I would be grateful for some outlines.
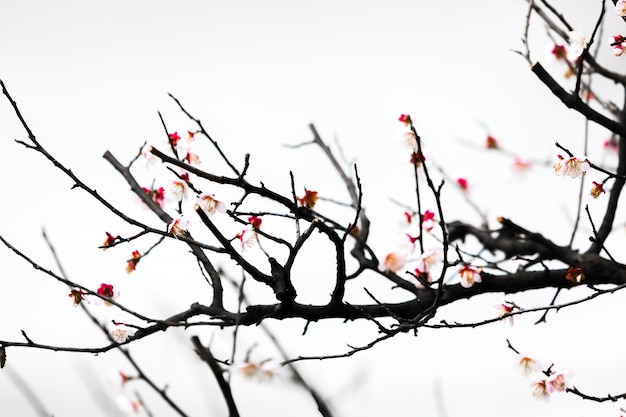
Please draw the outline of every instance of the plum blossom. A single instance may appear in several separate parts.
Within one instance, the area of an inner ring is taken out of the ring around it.
[[[141,258],[141,254],[138,250],[134,250],[132,253],[132,257],[131,258],[127,260],[126,271],[129,274],[135,270],[137,265]]]
[[[405,265],[407,260],[405,255],[400,252],[390,252],[379,262],[378,270],[382,272],[386,271],[397,272],[401,270]]]
[[[175,147],[177,146],[181,138],[178,133],[177,130],[176,132],[170,133],[168,134],[168,138],[171,145]]]
[[[411,119],[410,115],[406,114],[401,114],[397,121],[399,121],[405,124],[405,126],[409,126],[411,123]]]
[[[409,226],[412,224],[413,216],[410,212],[406,211],[404,211],[400,220],[401,227],[402,226]]]
[[[489,149],[495,149],[499,148],[499,144],[497,140],[494,136],[490,135],[489,134],[486,138],[485,143],[486,148]]]
[[[410,161],[411,165],[415,165],[415,166],[419,167],[424,163],[426,158],[425,157],[422,152],[420,152],[415,151],[411,153]]]
[[[231,365],[231,372],[234,371],[250,379],[255,378],[261,381],[266,380],[270,380],[276,376],[281,367],[280,364],[272,360],[266,360],[258,363],[247,360],[241,363]]]
[[[126,374],[122,371],[118,369],[112,369],[109,374],[108,381],[113,388],[118,392],[121,392],[125,386],[127,382],[131,380],[137,378]]]
[[[624,52],[624,49],[626,49],[626,38],[625,38],[621,35],[614,35],[609,38],[609,42],[612,49],[613,54],[618,57],[623,56]]]
[[[197,205],[206,211],[209,216],[213,215],[216,211],[222,213],[226,212],[227,208],[223,202],[216,199],[214,194],[203,193],[198,197],[197,201]]]
[[[86,297],[86,295],[82,289],[78,288],[73,288],[68,295],[72,300],[74,306],[78,306],[82,301],[87,301],[89,304],[89,301]]]
[[[615,9],[618,16],[622,17],[626,17],[626,0],[618,0],[615,5]]]
[[[619,152],[618,141],[618,137],[614,135],[610,138],[605,140],[603,143],[603,147],[605,152],[611,152],[616,154]]]
[[[566,60],[567,58],[567,50],[565,46],[560,44],[554,44],[553,49],[552,47],[551,54],[558,60]]]
[[[578,267],[570,267],[567,272],[565,278],[569,281],[576,284],[581,282],[581,281],[585,279],[585,276],[583,271],[582,268]]]
[[[305,189],[305,194],[301,197],[296,197],[297,200],[300,206],[302,206],[306,207],[310,209],[313,209],[318,199],[318,192]]]
[[[463,177],[460,177],[456,179],[457,186],[458,185],[463,191],[467,191],[469,187],[469,184],[467,179]]]
[[[602,183],[599,183],[595,181],[592,181],[593,185],[590,191],[590,195],[594,198],[599,198],[602,193],[605,193],[605,191]]]
[[[513,163],[513,167],[516,171],[521,172],[526,170],[530,168],[531,164],[526,160],[518,156],[514,158]]]
[[[408,131],[404,133],[404,139],[407,145],[408,146],[413,149],[416,150],[418,149],[417,137],[415,133],[412,131]]]
[[[587,46],[587,42],[585,36],[579,32],[574,30],[568,33],[568,41],[570,45],[571,49],[570,50],[573,56],[577,57],[581,55]]]
[[[435,213],[427,209],[422,216],[422,225],[423,229],[429,232],[433,229],[436,223],[435,223],[434,219]]]
[[[416,275],[426,275],[429,282],[432,282],[432,277],[431,272],[433,268],[439,264],[442,260],[441,249],[439,248],[432,248],[425,251],[419,258],[417,266],[415,270]]]
[[[542,368],[542,363],[537,360],[528,356],[523,355],[519,355],[517,359],[518,361],[518,365],[524,375],[530,375],[533,373],[540,372]]]
[[[163,208],[165,203],[165,190],[162,186],[156,189],[151,189],[146,187],[142,187],[142,189],[146,195],[148,195],[153,202],[160,207]]]
[[[190,165],[197,165],[201,164],[201,161],[199,155],[188,150],[183,158],[183,161]]]
[[[109,332],[110,337],[117,343],[123,343],[127,341],[129,337],[132,337],[136,333],[136,329],[130,328],[125,325],[120,323],[116,323],[113,329],[112,328]]]
[[[460,283],[464,288],[468,288],[474,285],[474,283],[481,283],[480,269],[467,264],[462,267],[458,271],[461,279]]]
[[[240,251],[244,251],[253,246],[257,239],[257,234],[252,225],[248,225],[241,231],[236,235],[236,239],[238,239],[240,246]]]
[[[502,318],[512,326],[513,326],[514,322],[514,317],[512,316],[508,316],[505,318],[503,318],[504,316],[513,312],[516,307],[514,304],[507,302],[497,305],[496,307],[498,310],[498,317]]]
[[[115,242],[115,237],[108,232],[105,232],[106,236],[106,238],[102,245],[103,250],[105,250]]]
[[[262,218],[254,215],[253,216],[249,216],[248,219],[249,224],[256,230],[259,230],[261,227],[262,222]]]
[[[557,155],[558,160],[554,163],[553,168],[556,175],[569,177],[570,178],[579,178],[583,176],[590,168],[590,164],[586,161],[586,157],[577,157],[573,156],[568,158],[567,159],[560,155]]]
[[[187,173],[182,174],[180,179],[178,178],[171,181],[169,190],[171,195],[175,197],[176,201],[180,201],[187,198],[188,191],[188,187],[187,182],[189,178]]]
[[[120,294],[119,290],[110,284],[102,283],[97,290],[97,294],[103,297],[113,300],[118,298]],[[112,305],[109,301],[103,300],[106,306],[110,306]],[[97,299],[100,300],[100,298]]]
[[[160,159],[154,155],[151,151],[153,146],[147,145],[141,150],[141,159],[145,168],[149,170],[154,168],[160,163]]]
[[[559,370],[561,371],[552,372],[548,378],[546,382],[548,390],[551,393],[556,391],[559,392],[564,392],[566,389],[569,381],[572,375],[572,371],[565,371]]]
[[[415,251],[416,247],[416,242],[419,238],[419,236],[413,236],[409,233],[405,233],[402,238],[399,248],[408,255],[412,255]]]
[[[140,407],[139,403],[135,400],[128,398],[126,395],[120,394],[114,399],[119,409],[124,415],[129,416],[138,415]]]
[[[535,381],[531,384],[532,388],[532,394],[535,399],[547,401],[550,395],[547,379],[540,379]]]
[[[188,228],[189,226],[189,220],[181,215],[170,222],[167,229],[168,233],[172,233],[175,236],[183,236]]]

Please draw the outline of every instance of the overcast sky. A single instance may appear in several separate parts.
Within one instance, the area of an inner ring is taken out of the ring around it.
[[[311,140],[308,124],[313,122],[328,143],[339,142],[346,159],[357,163],[363,180],[366,208],[374,223],[372,247],[383,252],[397,223],[397,208],[389,199],[413,202],[398,114],[412,114],[430,157],[452,177],[467,176],[472,184],[471,197],[493,221],[497,215],[508,216],[531,229],[544,230],[561,245],[568,242],[577,185],[556,179],[545,164],[555,156],[554,141],[581,152],[583,118],[562,107],[532,73],[519,54],[527,6],[523,0],[467,2],[283,1],[63,1],[6,1],[0,16],[0,74],[40,142],[82,179],[120,207],[160,228],[156,217],[139,207],[122,179],[101,156],[108,149],[125,164],[133,158],[143,143],[163,141],[159,110],[171,131],[194,128],[166,94],[171,92],[204,124],[228,154],[241,164],[245,152],[252,155],[251,175],[278,189],[288,190],[289,170],[294,171],[299,184],[345,200],[345,195],[320,151],[313,148],[294,150],[281,146]],[[608,372],[623,367],[617,311],[623,296],[615,295],[611,300],[554,314],[548,326],[532,326],[537,317],[520,318],[512,329],[498,324],[475,330],[421,331],[418,338],[407,335],[347,360],[301,364],[306,376],[336,405],[339,416],[421,415],[544,416],[616,416],[617,405],[595,405],[568,396],[556,397],[546,404],[531,400],[529,383],[513,368],[514,354],[506,348],[506,338],[549,363],[574,369],[576,386],[597,395],[624,390]],[[0,101],[0,168],[4,178],[0,234],[48,268],[56,269],[40,234],[43,226],[55,243],[72,279],[93,286],[107,279],[117,280],[133,305],[164,315],[187,308],[202,288],[195,270],[145,263],[129,278],[120,266],[129,253],[99,250],[106,229],[132,231],[72,184],[39,155],[12,142],[27,137],[5,99]],[[49,411],[59,416],[116,415],[98,393],[110,391],[105,378],[111,367],[130,368],[120,355],[80,356],[9,349],[10,372],[0,372],[1,405],[13,415],[36,415],[9,375],[18,374],[38,393]],[[105,342],[66,301],[66,289],[28,267],[5,249],[0,247],[0,340],[20,340],[22,328],[36,341],[81,346],[101,345]],[[225,415],[222,403],[207,371],[198,370],[185,335],[170,331],[132,347],[191,415]],[[315,325],[301,338],[302,322],[273,323],[292,355],[338,353],[376,337],[367,323],[342,326]],[[274,399],[270,406],[273,415],[316,415],[309,399],[285,380],[264,386],[237,380],[235,394],[244,415],[256,415],[264,399]],[[502,294],[460,303],[442,313],[459,321],[492,317]],[[507,151],[535,162],[531,171],[519,175],[512,168],[512,156],[485,154],[480,148],[488,131],[497,136]],[[589,35],[599,6],[594,3],[562,9],[576,28]],[[532,55],[560,76],[562,69],[550,57],[544,26],[535,20]],[[480,218],[451,187],[446,197],[448,218],[479,222]],[[510,297],[521,305],[548,304],[551,292],[533,296]],[[590,148],[599,155],[606,132],[592,126]],[[168,415],[169,409],[148,393],[156,415]],[[251,345],[259,336],[252,330],[242,338]],[[613,59],[602,38],[601,59]],[[609,13],[608,26],[619,29],[619,20]],[[589,347],[588,341],[606,338],[606,345]],[[211,171],[211,157],[207,157],[202,168]],[[216,345],[228,349],[216,332]],[[270,344],[258,348],[271,356]],[[436,405],[441,397],[447,414]]]

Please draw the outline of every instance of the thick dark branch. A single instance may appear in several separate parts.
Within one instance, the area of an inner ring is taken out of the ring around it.
[[[467,235],[474,236],[482,245],[486,249],[493,253],[497,251],[502,251],[506,259],[510,259],[516,256],[524,256],[537,255],[542,259],[556,259],[570,265],[575,259],[577,252],[568,247],[557,245],[539,233],[531,232],[517,225],[508,219],[504,218],[499,218],[502,227],[496,231],[480,228],[458,221],[451,222],[447,225],[450,241],[459,240],[464,240]]]
[[[213,356],[209,348],[204,346],[202,344],[197,336],[193,336],[191,340],[197,354],[203,361],[207,363],[217,381],[218,385],[227,404],[229,412],[229,417],[239,417],[239,413],[237,408],[229,385],[224,378],[222,369]]]
[[[609,195],[609,199],[604,217],[595,237],[595,240],[587,251],[590,253],[600,254],[601,249],[613,228],[613,225],[620,195],[626,181],[624,178],[626,174],[626,134],[620,134],[618,146],[619,156],[618,166],[615,175],[615,179]],[[624,100],[625,100],[620,116],[621,125],[626,126],[626,94]]]
[[[567,107],[575,110],[585,116],[588,120],[592,121],[621,136],[626,136],[626,130],[623,125],[605,116],[593,109],[588,105],[577,95],[568,92],[545,70],[541,64],[537,62],[531,68],[532,72],[551,90],[553,94],[563,102]]]

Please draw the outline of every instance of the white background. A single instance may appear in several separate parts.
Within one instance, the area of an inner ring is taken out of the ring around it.
[[[527,7],[524,1],[454,2],[288,2],[42,1],[4,2],[0,18],[0,74],[42,145],[114,205],[156,227],[164,227],[155,216],[141,208],[122,179],[101,156],[108,149],[124,164],[131,160],[145,141],[162,145],[164,133],[156,112],[161,111],[170,130],[183,132],[194,127],[167,96],[168,91],[180,99],[239,165],[245,153],[253,154],[250,178],[287,193],[291,169],[299,186],[318,190],[321,195],[345,201],[345,192],[318,148],[286,149],[283,145],[311,140],[307,124],[313,122],[330,145],[337,139],[347,160],[358,163],[364,190],[364,204],[373,223],[371,244],[382,256],[395,240],[400,209],[389,198],[413,205],[413,183],[397,115],[411,113],[426,146],[427,156],[452,177],[466,175],[472,185],[470,198],[486,212],[492,227],[501,214],[564,245],[568,243],[579,183],[553,176],[548,162],[556,156],[555,140],[581,154],[584,118],[564,108],[532,74],[526,61],[511,50],[520,49]],[[470,330],[420,330],[418,337],[403,335],[349,359],[297,364],[334,407],[338,416],[422,415],[617,416],[620,404],[593,404],[568,395],[555,395],[548,404],[531,399],[529,382],[514,368],[515,355],[505,347],[507,336],[519,350],[574,371],[574,385],[593,395],[623,392],[623,297],[620,293],[550,315],[548,325],[533,326],[538,316],[519,317],[514,327],[497,324]],[[101,282],[115,282],[122,291],[121,303],[160,318],[185,309],[194,301],[208,303],[210,292],[184,248],[170,241],[161,246],[128,277],[123,269],[131,251],[150,247],[152,239],[105,252],[98,249],[106,231],[127,236],[135,232],[81,190],[71,190],[72,183],[39,155],[12,141],[27,138],[6,100],[0,100],[1,235],[46,268],[57,270],[40,233],[45,228],[72,279],[95,289]],[[107,379],[111,367],[133,372],[122,356],[114,352],[101,355],[55,353],[23,349],[8,349],[7,367],[0,372],[0,407],[9,415],[36,415],[32,404],[16,386],[16,374],[38,394],[47,411],[57,416],[118,415]],[[31,268],[4,247],[0,249],[0,340],[21,340],[21,328],[36,342],[80,347],[101,346],[107,342],[68,301],[66,288]],[[198,333],[220,358],[230,355],[230,334],[207,329],[187,331],[169,330],[132,345],[131,350],[148,373],[191,415],[225,415],[225,408],[208,369],[194,358],[187,336]],[[291,354],[337,354],[377,336],[369,323],[312,323],[304,337],[302,320],[270,323]],[[285,377],[263,384],[235,378],[232,387],[242,415],[317,415],[311,399]],[[332,280],[332,252],[322,239],[297,262],[297,282],[303,302],[325,302]],[[496,293],[442,309],[442,318],[465,322],[493,317],[504,296]],[[589,36],[600,4],[555,2],[578,30]],[[445,216],[479,224],[480,219],[452,185],[444,187]],[[549,59],[550,45],[541,22],[533,20],[532,54],[560,79],[564,68]],[[531,170],[521,175],[511,169],[511,157],[481,150],[487,127],[510,153],[536,162]],[[277,354],[255,328],[241,331],[241,353],[257,341],[253,356],[259,361]],[[609,9],[599,58],[617,70],[624,62],[613,57],[604,38],[619,32],[624,23]],[[589,156],[610,166],[616,157],[601,153],[606,131],[591,125]],[[129,391],[139,390],[156,416],[173,414],[162,401],[139,383]],[[553,292],[507,296],[525,308],[548,303]],[[608,246],[619,257],[624,234],[622,217]],[[600,93],[621,103],[621,92],[609,84],[598,84]],[[350,287],[352,299],[364,301],[362,286],[376,285],[368,281]],[[599,222],[604,202],[585,199]],[[207,152],[202,167],[211,172],[218,157]],[[584,249],[589,228],[585,223],[576,245]],[[100,306],[100,317],[110,319],[117,313]],[[561,300],[583,296],[585,290],[566,293]],[[335,206],[320,203],[320,210],[330,214]],[[380,288],[380,295],[393,297],[397,292]]]

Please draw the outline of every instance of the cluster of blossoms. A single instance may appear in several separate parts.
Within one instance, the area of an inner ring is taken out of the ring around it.
[[[586,157],[577,157],[573,156],[566,158],[560,155],[557,155],[557,160],[552,167],[556,175],[572,178],[580,178],[585,175],[591,166]],[[605,191],[604,186],[604,182],[600,183],[592,180],[592,187],[589,193],[593,198],[599,198]]]
[[[180,155],[183,155],[182,160],[190,165],[197,165],[201,163],[200,159],[198,155],[192,152],[192,148],[195,141],[195,132],[187,131],[186,139],[184,142],[177,131],[168,135],[169,141],[170,146],[174,147]]]
[[[564,392],[567,388],[572,375],[572,371],[552,371],[551,368],[547,371],[542,371],[542,366],[540,361],[529,356],[519,355],[517,360],[519,367],[524,375],[533,377],[532,385],[532,394],[535,399],[545,400],[549,400],[551,394],[558,392]]]

